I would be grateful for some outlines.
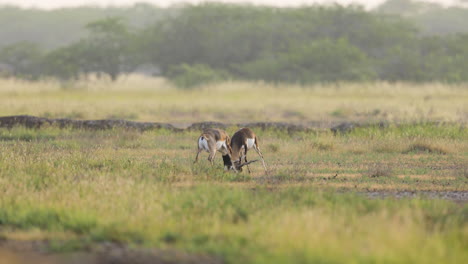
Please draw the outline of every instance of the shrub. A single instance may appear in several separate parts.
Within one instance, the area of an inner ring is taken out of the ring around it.
[[[200,64],[189,65],[187,64],[182,64],[176,66],[170,67],[167,76],[177,87],[182,88],[193,88],[205,84],[226,80],[229,78],[229,74],[223,71],[217,71],[213,69],[206,65]]]

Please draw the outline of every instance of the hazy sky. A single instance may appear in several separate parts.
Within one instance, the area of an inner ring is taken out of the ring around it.
[[[10,4],[24,7],[53,8],[78,6],[82,5],[103,6],[110,6],[131,5],[138,2],[147,2],[162,6],[167,6],[173,4],[186,2],[195,3],[203,2],[207,0],[0,0],[0,5],[5,4]],[[373,7],[385,1],[386,0],[215,0],[210,2],[244,3],[265,4],[280,6],[289,6],[318,3],[325,3],[329,4],[336,3],[344,4],[357,3],[364,5],[368,7]],[[424,0],[428,2],[434,2],[446,5],[455,3],[461,0]]]

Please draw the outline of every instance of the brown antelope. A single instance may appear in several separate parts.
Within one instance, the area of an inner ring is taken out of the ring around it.
[[[226,170],[232,167],[231,156],[230,138],[227,133],[223,130],[219,129],[207,128],[209,129],[205,129],[198,139],[198,148],[196,156],[194,163],[198,162],[198,157],[200,153],[204,150],[209,153],[208,159],[212,166],[217,151],[221,152],[223,156],[223,161]]]
[[[267,170],[263,156],[259,149],[258,140],[255,134],[251,129],[247,128],[242,128],[236,132],[235,132],[231,139],[231,148],[232,150],[231,155],[231,159],[234,164],[235,165],[231,167],[236,171],[242,171],[242,166],[247,166],[248,171],[250,174],[250,169],[247,165],[258,160],[247,162],[247,151],[252,148],[255,150],[260,157],[262,161],[265,172],[267,172]],[[242,159],[244,159],[244,163],[242,163]]]

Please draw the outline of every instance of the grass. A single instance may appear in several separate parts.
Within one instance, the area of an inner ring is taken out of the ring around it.
[[[119,180],[106,182],[107,188],[78,184],[76,189],[66,189],[67,193],[55,188],[48,190],[48,196],[62,199],[44,201],[37,193],[19,203],[16,208],[2,207],[2,225],[45,230],[53,232],[70,232],[75,234],[75,248],[102,241],[111,241],[145,247],[179,248],[192,252],[202,252],[221,257],[228,263],[248,262],[253,263],[282,263],[287,260],[295,262],[315,262],[340,263],[349,261],[358,262],[383,262],[459,263],[468,257],[464,245],[466,241],[466,210],[446,201],[410,200],[371,200],[351,194],[337,194],[332,191],[306,188],[289,188],[273,192],[258,187],[255,191],[218,186],[201,185],[185,189],[158,186]],[[34,198],[45,202],[41,209],[36,208]],[[86,192],[87,199],[76,199],[79,191]],[[71,209],[67,204],[71,199],[74,205]],[[421,250],[413,250],[416,243]],[[114,206],[117,199],[119,206]]]
[[[468,99],[468,90],[465,85],[450,85],[434,83],[418,85],[402,83],[393,83],[325,84],[309,86],[281,85],[271,85],[259,82],[231,82],[205,86],[192,91],[177,90],[164,80],[131,75],[120,79],[115,83],[97,80],[77,82],[74,89],[62,89],[60,83],[52,81],[30,82],[0,79],[0,116],[26,114],[55,118],[95,119],[118,118],[140,121],[152,121],[178,123],[182,125],[199,121],[220,121],[230,123],[237,123],[251,121],[282,121],[306,124],[317,121],[329,122],[346,120],[351,121],[397,121],[412,122],[424,120],[431,121],[466,122],[468,109],[466,103]]]
[[[372,178],[379,177],[390,177],[394,175],[393,168],[384,163],[379,163],[375,164],[370,164],[367,172],[365,175]]]
[[[133,76],[114,84],[98,81],[80,84],[74,89],[62,90],[58,84],[47,82],[33,84],[11,80],[0,80],[0,115],[46,113],[50,117],[70,116],[94,119],[110,117],[150,121],[168,121],[180,123],[211,120],[228,122],[269,121],[307,122],[317,120],[324,123],[338,121],[344,115],[331,113],[344,108],[348,120],[389,120],[389,127],[359,127],[350,133],[334,135],[328,129],[290,133],[276,129],[256,130],[269,171],[266,175],[260,163],[250,165],[252,174],[223,172],[221,156],[216,157],[215,167],[210,166],[204,152],[197,164],[193,164],[198,131],[172,132],[165,130],[140,131],[120,129],[98,131],[62,129],[52,126],[36,130],[19,127],[10,129],[0,128],[0,238],[25,240],[48,240],[50,249],[59,252],[80,250],[107,241],[139,248],[161,248],[220,257],[225,263],[464,263],[468,261],[468,204],[439,199],[427,199],[424,192],[468,192],[468,131],[465,127],[467,92],[461,87],[433,84],[414,87],[407,84],[386,84],[298,87],[289,86],[288,92],[262,83],[228,83],[191,92],[177,91],[160,80],[141,79]],[[414,198],[369,199],[366,192],[406,192],[420,193]],[[263,96],[260,102],[244,95],[254,86],[253,96]],[[250,150],[248,159],[256,159],[256,153]],[[238,128],[234,126],[227,129],[231,135]],[[431,95],[429,100],[423,100],[425,94]],[[452,121],[447,123],[432,122],[439,120]]]
[[[443,146],[439,145],[435,145],[429,142],[416,142],[412,144],[411,144],[407,150],[406,149],[405,153],[414,152],[427,152],[431,153],[448,154],[449,152],[450,151]]]
[[[422,136],[417,140],[430,140],[451,150],[446,154],[435,152],[381,152],[375,148],[383,136],[396,144],[411,146],[414,139],[407,130],[394,127],[374,138],[362,136],[373,132],[362,129],[349,134],[334,137],[331,132],[290,134],[277,131],[257,131],[265,147],[264,153],[271,172],[266,176],[261,166],[252,165],[253,174],[223,172],[220,156],[213,168],[204,158],[192,165],[198,132],[170,133],[164,130],[140,132],[122,129],[99,131],[60,129],[52,127],[36,130],[19,127],[10,130],[0,129],[0,193],[0,235],[14,238],[17,232],[25,239],[41,239],[36,230],[40,230],[43,238],[52,239],[51,250],[60,251],[78,250],[106,240],[141,247],[173,248],[189,252],[208,254],[219,257],[228,263],[244,263],[323,262],[329,263],[356,262],[460,263],[468,259],[465,247],[468,238],[467,207],[441,200],[411,199],[370,199],[354,193],[370,190],[409,190],[468,191],[468,179],[462,176],[467,162],[467,131],[433,125],[434,132]],[[26,139],[20,136],[13,138],[7,135],[32,135]],[[363,150],[359,155],[352,152],[356,147]],[[420,170],[432,165],[435,170]],[[419,129],[409,126],[409,130]]]

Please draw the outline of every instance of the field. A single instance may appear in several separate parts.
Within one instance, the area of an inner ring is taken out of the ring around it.
[[[127,129],[91,130],[50,127],[31,129],[22,127],[0,128],[0,263],[27,263],[34,259],[36,263],[73,263],[70,259],[80,258],[88,263],[464,263],[468,261],[468,132],[465,127],[468,119],[468,91],[467,86],[394,84],[383,83],[326,85],[309,87],[270,85],[259,83],[225,83],[188,91],[177,90],[163,80],[132,76],[114,83],[95,80],[69,85],[51,82],[31,83],[0,79],[0,116],[25,114],[55,118],[93,119],[118,118],[139,121],[170,122],[180,127],[199,121],[219,121],[233,125],[226,129],[230,135],[237,129],[236,123],[262,121],[280,121],[312,127],[310,132],[293,132],[270,129],[257,131],[269,171],[266,175],[260,163],[250,165],[252,174],[223,172],[220,154],[213,168],[208,164],[206,152],[197,164],[193,164],[199,131],[172,132],[164,129],[141,132]],[[368,126],[357,128],[350,133],[334,135],[328,128],[339,121],[373,122],[388,121],[389,127]],[[253,159],[257,156],[253,150],[248,156]]]
[[[345,120],[410,122],[415,121],[446,121],[462,123],[468,122],[468,85],[447,85],[435,83],[428,84],[384,83],[330,84],[304,87],[292,85],[236,82],[207,86],[200,89],[185,91],[177,90],[162,79],[149,79],[131,75],[114,83],[107,81],[90,80],[71,84],[48,81],[33,83],[11,80],[0,80],[0,116],[26,114],[54,118],[97,119],[116,118],[139,121],[169,122],[183,126],[198,121],[220,121],[226,123],[232,123],[258,121],[266,121],[302,123],[318,122],[323,123]]]

